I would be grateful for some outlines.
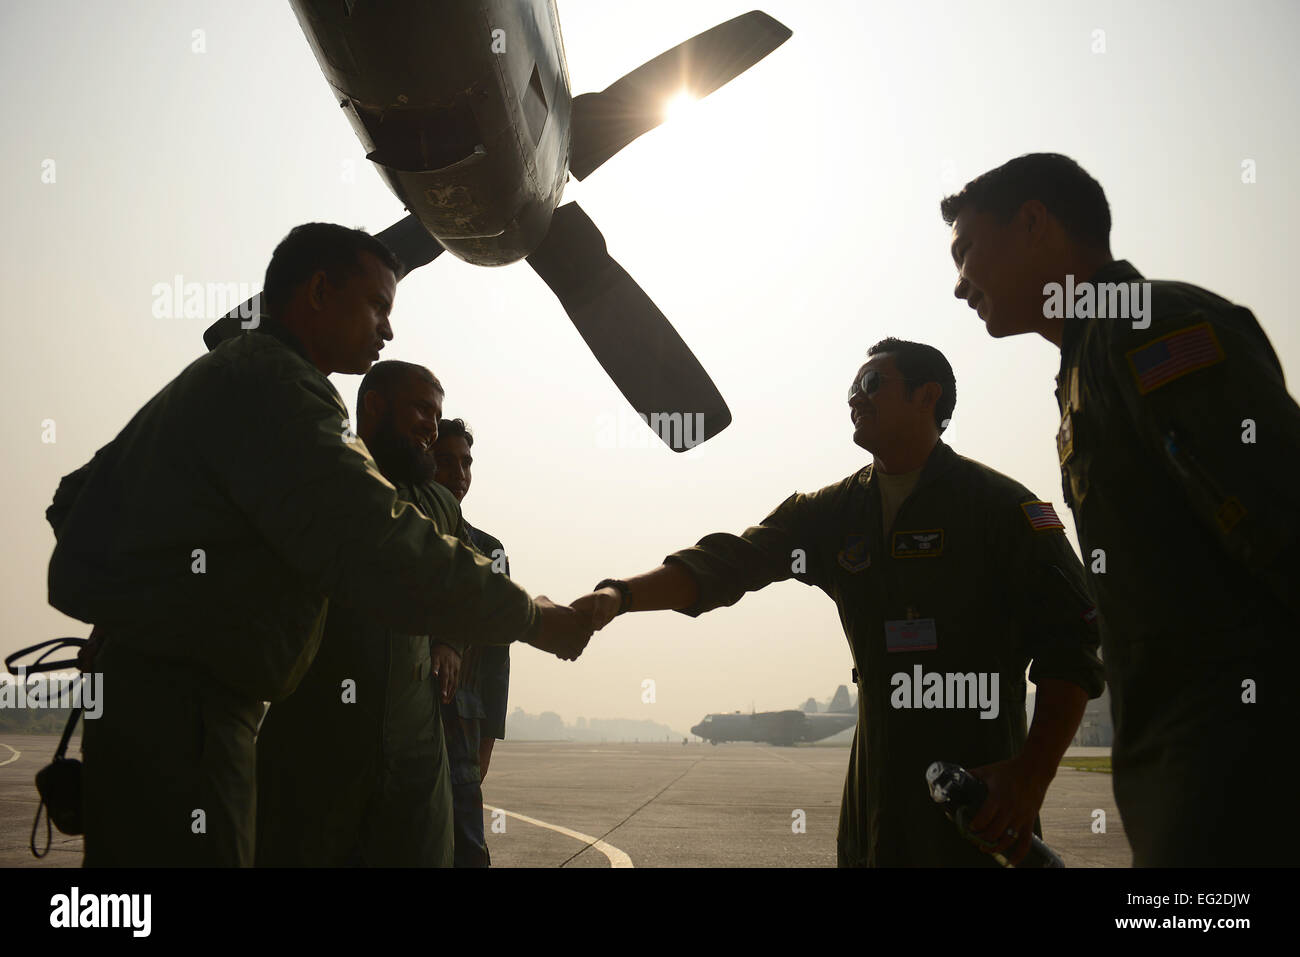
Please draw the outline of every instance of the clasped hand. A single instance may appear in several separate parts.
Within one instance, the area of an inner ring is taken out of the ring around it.
[[[555,604],[543,595],[534,599],[542,619],[542,625],[530,644],[565,660],[576,660],[582,653],[594,632],[603,628],[618,612],[622,598],[615,589],[607,588],[579,597],[568,606]]]
[[[592,629],[598,632],[618,614],[622,599],[620,594],[615,588],[607,587],[598,591],[592,592],[577,599],[570,605],[574,610],[589,616]]]

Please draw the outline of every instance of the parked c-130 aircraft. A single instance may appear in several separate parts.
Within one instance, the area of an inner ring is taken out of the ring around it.
[[[676,452],[701,443],[730,424],[730,412],[712,380],[663,314],[606,250],[602,234],[576,203],[558,206],[569,173],[581,180],[624,147],[664,121],[666,103],[676,95],[706,96],[758,62],[792,36],[790,29],[759,10],[744,14],[700,34],[649,61],[600,92],[572,97],[555,0],[403,0],[291,0],[294,11],[335,97],[382,178],[411,214],[378,234],[411,272],[445,251],[476,265],[505,265],[525,258],[555,294],[596,358],[632,406],[646,418],[694,419],[690,426],[657,433]],[[204,337],[209,348],[255,324],[239,322],[250,315],[249,303],[210,326]]]
[[[846,686],[840,685],[825,713],[792,710],[745,714],[737,712],[708,714],[698,725],[691,728],[691,732],[715,745],[720,742],[741,741],[765,742],[776,745],[791,746],[798,742],[812,742],[824,739],[854,726],[857,719],[856,707],[851,700]]]

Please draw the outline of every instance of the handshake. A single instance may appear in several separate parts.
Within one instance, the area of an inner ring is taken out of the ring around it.
[[[528,644],[566,660],[576,660],[586,647],[593,633],[601,629],[618,614],[621,603],[621,595],[615,588],[607,587],[578,598],[569,605],[557,605],[544,596],[535,597],[534,601],[540,613],[541,625],[533,639]]]

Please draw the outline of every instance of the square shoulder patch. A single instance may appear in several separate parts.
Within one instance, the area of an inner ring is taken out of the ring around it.
[[[1032,528],[1036,530],[1064,530],[1063,524],[1058,517],[1050,503],[1039,501],[1024,502],[1020,506]]]
[[[1204,322],[1163,336],[1126,354],[1139,394],[1144,395],[1184,375],[1221,362],[1225,356],[1210,323]]]

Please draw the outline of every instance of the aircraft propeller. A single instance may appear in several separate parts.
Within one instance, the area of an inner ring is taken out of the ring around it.
[[[731,422],[729,408],[711,378],[663,313],[607,251],[605,239],[590,218],[574,202],[555,208],[546,236],[526,259],[555,295],[591,351],[623,395],[664,443],[675,451],[684,451],[714,436]],[[683,91],[698,99],[708,95],[764,58],[793,35],[787,27],[761,11],[752,11],[716,26],[655,57],[599,92],[580,95],[572,100],[569,172],[580,181],[633,141],[664,121],[667,100]],[[444,249],[412,214],[376,234],[404,264],[406,274],[436,258]],[[203,338],[209,349],[255,325],[246,318],[259,312],[257,296],[209,327]]]

